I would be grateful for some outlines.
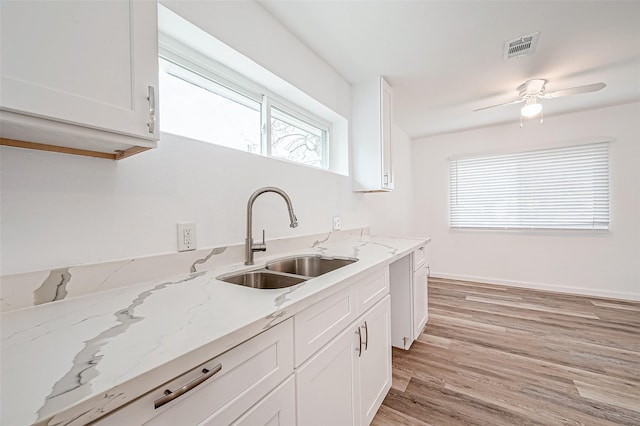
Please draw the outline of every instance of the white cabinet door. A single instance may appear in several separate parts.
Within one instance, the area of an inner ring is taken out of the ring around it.
[[[280,385],[237,420],[232,423],[231,426],[295,426],[295,378],[292,376]],[[205,423],[200,426],[208,425]]]
[[[412,338],[417,339],[422,332],[428,319],[428,297],[427,274],[427,270],[426,265],[422,265],[414,274],[413,279],[413,330],[414,334]]]
[[[358,322],[364,343],[364,348],[358,360],[360,383],[359,389],[361,413],[361,424],[369,426],[391,386],[391,353],[390,320],[390,298],[388,294],[384,299],[361,318]]]
[[[413,342],[414,330],[413,312],[414,308],[413,295],[414,291],[413,286],[413,280],[412,255],[409,254],[393,262],[389,267],[389,275],[391,299],[391,343],[395,347],[408,350]]]
[[[391,87],[382,77],[380,80],[381,104],[381,122],[382,166],[382,188],[390,190],[394,188],[392,162],[392,108],[392,94]]]
[[[312,357],[296,371],[297,417],[297,424],[307,426],[320,426],[335,425],[346,426],[359,424],[359,412],[357,390],[358,376],[356,345],[357,334],[354,327],[349,327]]]
[[[8,114],[3,114],[3,120],[20,122],[19,116],[44,119],[48,122],[61,123],[149,140],[158,140],[159,130],[151,115],[157,110],[158,92],[157,4],[153,1],[2,1],[1,20],[2,52],[2,91],[1,108]],[[47,139],[29,141],[47,143]],[[46,135],[42,128],[37,134]]]

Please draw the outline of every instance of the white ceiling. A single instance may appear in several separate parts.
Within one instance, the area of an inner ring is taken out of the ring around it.
[[[305,1],[261,0],[260,4],[299,39],[326,61],[351,84],[383,75],[394,89],[394,113],[397,124],[413,138],[508,122],[519,125],[519,105],[510,105],[477,112],[473,109],[517,99],[517,87],[526,80],[534,78],[547,79],[546,92],[598,82],[606,83],[607,87],[598,92],[542,101],[545,117],[568,112],[636,101],[640,101],[640,1],[399,1],[327,1]],[[540,30],[537,49],[531,56],[503,61],[504,41]]]

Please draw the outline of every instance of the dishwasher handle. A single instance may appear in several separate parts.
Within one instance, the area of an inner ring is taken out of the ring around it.
[[[218,364],[210,370],[203,368],[201,376],[195,379],[178,389],[174,391],[167,389],[164,392],[164,396],[154,401],[154,408],[157,409],[188,392],[199,385],[215,375],[222,369],[222,364]]]

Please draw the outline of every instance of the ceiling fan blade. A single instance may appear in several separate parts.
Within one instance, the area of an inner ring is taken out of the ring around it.
[[[490,106],[479,108],[472,111],[474,112],[486,109],[502,106],[514,104],[523,102],[523,99],[519,99],[511,102],[504,103]]]
[[[547,93],[539,97],[548,99],[577,94],[592,92],[598,91],[607,86],[605,83],[599,82],[601,83],[597,83],[581,86],[565,89]]]

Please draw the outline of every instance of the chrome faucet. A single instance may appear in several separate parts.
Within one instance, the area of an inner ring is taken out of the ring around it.
[[[262,194],[268,192],[273,192],[279,194],[286,202],[290,219],[290,227],[294,228],[298,226],[298,222],[294,212],[290,198],[283,190],[275,187],[264,187],[255,191],[249,198],[247,206],[247,236],[245,240],[245,265],[254,265],[254,252],[259,251],[266,251],[265,234],[263,229],[262,242],[257,244],[253,244],[252,229],[252,210],[255,200]]]

